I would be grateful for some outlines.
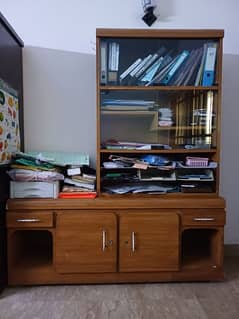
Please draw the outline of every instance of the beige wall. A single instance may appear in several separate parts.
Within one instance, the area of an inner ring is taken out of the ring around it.
[[[89,154],[93,165],[95,164],[96,136],[96,130],[95,73],[95,55],[62,51],[33,47],[25,47],[23,57],[24,89],[24,115],[25,145],[26,151],[38,151],[42,150],[53,151],[69,151],[80,152]]]

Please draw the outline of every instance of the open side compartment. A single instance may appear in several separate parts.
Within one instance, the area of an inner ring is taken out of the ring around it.
[[[181,243],[182,251],[182,269],[201,269],[205,268],[210,269],[217,269],[222,267],[223,259],[223,233],[221,228],[191,228],[185,229],[182,233],[182,239]]]
[[[16,267],[41,267],[48,266],[53,264],[53,237],[51,232],[47,230],[29,230],[25,229],[23,230],[16,230],[12,232],[11,237],[11,244],[12,248],[10,252],[10,263]]]

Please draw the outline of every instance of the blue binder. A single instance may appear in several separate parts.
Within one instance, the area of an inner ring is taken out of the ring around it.
[[[216,57],[217,51],[216,43],[209,43],[207,47],[207,49],[204,67],[203,71],[202,86],[209,86],[213,85],[214,82],[215,72]]]

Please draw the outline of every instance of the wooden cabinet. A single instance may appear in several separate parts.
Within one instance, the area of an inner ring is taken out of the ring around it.
[[[72,211],[58,212],[56,215],[56,250],[55,254],[56,258],[56,271],[62,273],[89,273],[116,272],[117,268],[117,224],[116,215],[113,213],[104,213],[93,211],[86,211]]]
[[[89,273],[112,272],[142,272],[179,270],[179,215],[175,212],[145,212],[141,213],[129,212],[120,212],[119,214],[111,212],[106,213],[90,211],[74,211],[69,212],[58,212],[56,216],[56,251],[55,253],[56,271],[62,273]],[[119,258],[117,258],[117,251],[119,251]]]
[[[22,284],[95,283],[152,282],[161,281],[189,281],[222,280],[224,276],[223,267],[223,239],[225,219],[225,201],[220,197],[196,198],[181,199],[173,196],[169,199],[156,199],[153,195],[152,199],[139,197],[137,201],[132,198],[119,197],[112,200],[104,198],[71,200],[65,199],[13,199],[8,201],[7,223],[8,227],[8,280],[10,285]]]
[[[176,211],[168,212],[164,212],[162,211],[153,213],[150,211],[145,210],[143,213],[127,212],[120,213],[119,220],[119,240],[120,244],[119,251],[119,271],[123,272],[166,271],[172,270],[176,272],[179,268],[179,216]]]
[[[222,280],[224,276],[223,265],[223,239],[225,220],[225,201],[219,195],[221,93],[222,85],[222,54],[223,30],[146,30],[96,29],[97,121],[97,199],[18,199],[8,201],[8,275],[10,284],[85,283],[103,283]]]

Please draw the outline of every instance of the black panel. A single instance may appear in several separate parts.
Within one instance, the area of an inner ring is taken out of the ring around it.
[[[21,149],[24,150],[24,144],[23,111],[23,91],[22,68],[22,48],[23,44],[20,40],[15,34],[15,32],[11,29],[9,25],[0,13],[0,78],[2,79],[18,92],[19,102],[19,120],[21,139]]]
[[[21,150],[24,151],[23,113],[23,97],[22,64],[22,51],[23,43],[0,12],[0,79],[4,80],[9,86],[18,92],[19,104],[19,120],[21,140]],[[6,257],[6,239],[5,216],[5,208],[6,202],[9,196],[9,178],[5,171],[9,168],[6,165],[2,166],[0,164],[0,291],[7,284]]]

